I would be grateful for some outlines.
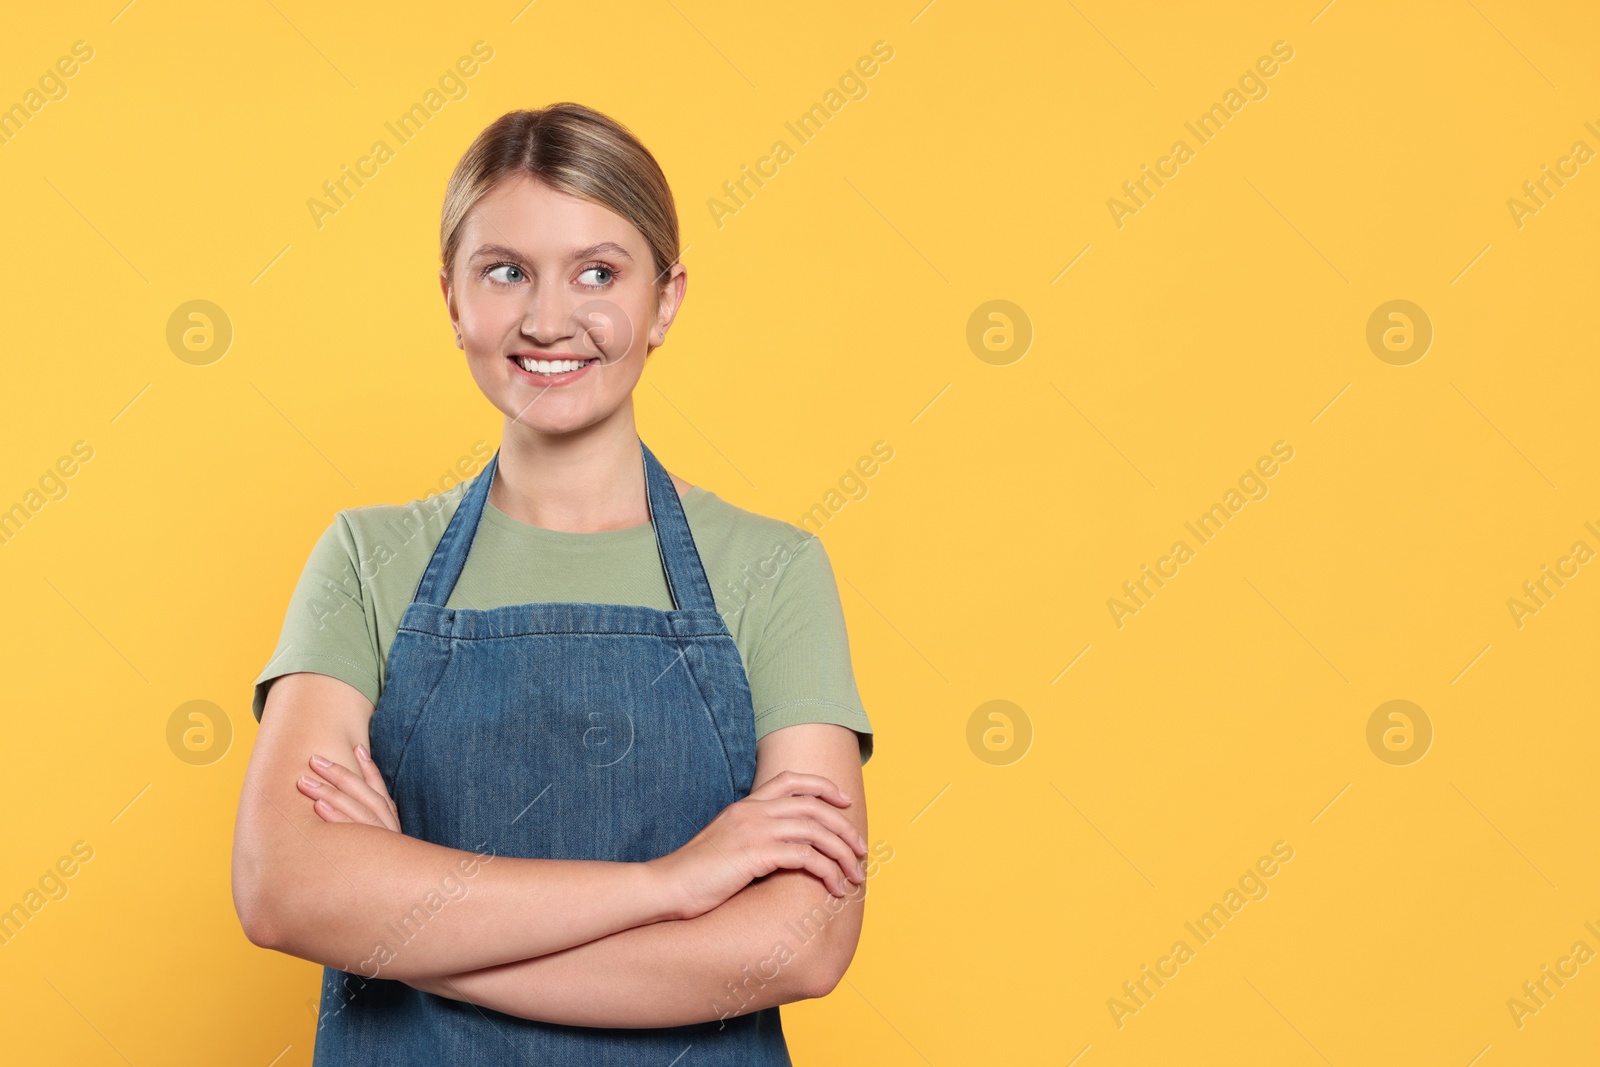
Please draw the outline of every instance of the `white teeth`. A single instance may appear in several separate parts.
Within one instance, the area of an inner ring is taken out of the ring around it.
[[[519,365],[523,369],[532,373],[553,374],[576,370],[594,360],[571,359],[561,360],[542,360],[514,357]]]

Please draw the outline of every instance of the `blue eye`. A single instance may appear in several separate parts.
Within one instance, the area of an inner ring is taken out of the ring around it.
[[[486,268],[482,273],[484,277],[489,277],[493,280],[502,284],[509,284],[492,278],[492,273],[503,268],[515,271],[520,275],[522,273],[521,268],[515,264],[502,262],[493,264]]]
[[[580,279],[585,275],[589,274],[596,271],[603,272],[606,276],[605,281],[595,285],[579,282],[587,287],[594,288],[601,288],[614,279],[615,273],[611,268],[601,265],[585,268],[580,274]]]

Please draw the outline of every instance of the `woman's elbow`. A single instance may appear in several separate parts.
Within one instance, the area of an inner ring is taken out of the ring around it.
[[[232,893],[235,912],[245,935],[250,942],[259,947],[272,949],[277,948],[279,938],[276,920],[268,906],[269,898],[259,883],[259,878],[242,876],[236,864],[232,880]]]
[[[277,924],[259,893],[245,891],[236,883],[234,887],[234,907],[245,936],[254,946],[270,949],[277,949],[281,943]]]
[[[272,867],[260,857],[237,847],[232,860],[231,885],[234,908],[244,934],[251,943],[259,947],[281,951],[283,946],[283,924],[277,905],[281,903],[281,894],[268,877]]]
[[[830,953],[817,958],[802,977],[801,996],[806,999],[818,999],[828,996],[842,980],[850,964],[852,956],[840,957],[839,953]]]
[[[817,999],[828,996],[843,979],[852,962],[859,939],[859,926],[855,925],[852,929],[837,929],[829,932],[837,936],[824,939],[820,952],[814,953],[799,978],[800,992],[805,999]]]

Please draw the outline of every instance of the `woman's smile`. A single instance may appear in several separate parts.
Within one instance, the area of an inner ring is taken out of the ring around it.
[[[556,356],[545,358],[519,353],[506,357],[518,376],[531,383],[544,387],[564,385],[574,382],[585,376],[590,367],[599,361],[598,357],[591,358]]]

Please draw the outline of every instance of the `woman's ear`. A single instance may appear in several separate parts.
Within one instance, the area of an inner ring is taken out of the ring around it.
[[[464,351],[463,337],[461,333],[448,272],[441,268],[440,277],[440,286],[455,333],[455,340],[456,346]]]

